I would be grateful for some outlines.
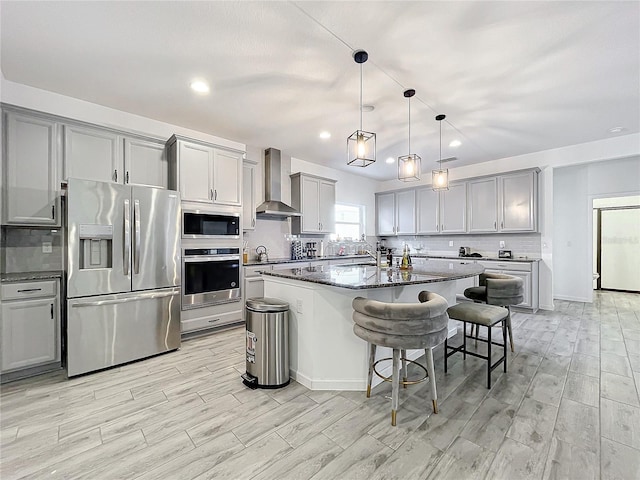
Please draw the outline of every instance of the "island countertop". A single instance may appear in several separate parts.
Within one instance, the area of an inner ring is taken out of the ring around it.
[[[341,265],[308,267],[262,272],[263,275],[290,279],[351,289],[370,289],[442,282],[461,279],[478,275],[484,271],[484,266],[473,263],[463,265],[441,266],[424,265],[415,267],[411,270],[403,270],[396,268],[382,268],[371,265]]]

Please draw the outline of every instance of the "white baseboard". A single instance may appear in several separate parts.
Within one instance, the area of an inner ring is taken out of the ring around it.
[[[561,295],[556,295],[555,294],[554,299],[561,300],[578,302],[585,303],[592,303],[592,299],[581,297],[577,297]]]
[[[542,310],[554,311],[555,308],[553,304],[549,305],[541,305],[538,307]]]
[[[290,370],[290,377],[307,388],[314,391],[323,390],[354,391],[366,391],[366,379],[330,379],[314,380],[303,374],[294,370]],[[410,360],[415,360],[424,354],[424,350],[409,350],[406,357]],[[381,375],[388,377],[392,374],[392,364],[390,360],[384,368],[378,370]],[[384,381],[374,374],[372,381],[372,388]]]

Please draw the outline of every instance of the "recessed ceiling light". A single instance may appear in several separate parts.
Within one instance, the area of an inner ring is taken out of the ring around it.
[[[456,139],[457,140],[453,140],[449,143],[449,147],[455,148],[460,146],[461,145],[461,141]]]
[[[608,131],[609,133],[614,134],[620,133],[626,130],[626,128],[621,126],[615,126],[617,127],[610,128]]]
[[[391,164],[395,162],[395,158],[391,157],[389,157],[386,159],[386,163],[389,164]]]
[[[375,106],[371,105],[362,105],[362,111],[365,112],[372,112],[375,108]]]
[[[322,131],[321,133],[320,131],[319,137],[322,139],[327,139],[331,138],[331,133],[327,131]]]
[[[205,82],[201,80],[194,80],[190,85],[191,89],[198,93],[203,94],[209,93],[210,89],[208,84]]]

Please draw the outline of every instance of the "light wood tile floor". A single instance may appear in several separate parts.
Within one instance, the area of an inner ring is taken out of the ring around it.
[[[397,427],[390,427],[390,385],[376,387],[368,400],[362,392],[312,392],[294,382],[282,390],[249,390],[242,385],[239,375],[244,371],[244,329],[240,328],[185,342],[181,351],[67,381],[62,374],[51,374],[3,385],[0,400],[1,479],[208,479],[458,479],[640,479],[640,294],[598,293],[593,304],[557,301],[555,312],[516,313],[513,318],[516,353],[509,356],[509,372],[494,371],[491,391],[485,388],[486,376],[484,361],[470,357],[464,363],[460,354],[451,357],[449,374],[443,374],[442,348],[435,352],[440,414],[432,415],[428,382],[402,390]]]

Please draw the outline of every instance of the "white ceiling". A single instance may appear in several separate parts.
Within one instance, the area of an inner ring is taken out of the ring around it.
[[[260,147],[277,147],[291,156],[380,179],[394,179],[397,169],[383,160],[408,153],[408,105],[402,91],[413,87],[417,92],[411,103],[412,151],[423,157],[423,172],[430,172],[439,156],[437,113],[448,115],[443,128],[443,158],[457,156],[450,168],[611,137],[610,127],[625,127],[619,135],[640,132],[640,1],[572,2],[315,2],[12,2],[1,1],[1,68],[6,79]],[[378,162],[364,169],[346,166],[346,138],[359,127],[359,66],[352,60],[352,49],[367,49],[370,60],[364,64],[364,103],[376,106],[374,112],[364,113],[364,129],[377,133]],[[206,79],[213,90],[206,96],[195,95],[188,86],[195,77]],[[455,137],[464,143],[456,150],[447,146]],[[332,132],[329,141],[318,138],[321,130]]]

